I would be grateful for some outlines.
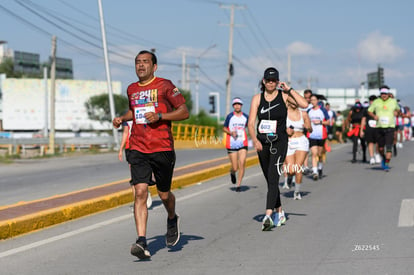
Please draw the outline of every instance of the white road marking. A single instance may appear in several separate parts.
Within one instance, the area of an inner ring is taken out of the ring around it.
[[[105,226],[123,221],[132,217],[132,213],[125,215],[102,222],[98,223],[76,230],[72,231],[33,243],[16,248],[5,251],[0,253],[0,258],[2,258],[22,252],[57,241],[77,235],[86,232],[98,229]],[[223,187],[230,186],[226,183],[193,193],[189,195],[178,198],[177,201],[181,201],[193,198],[194,197]],[[257,173],[255,174],[244,177],[245,180],[263,174],[261,173]],[[154,210],[163,207],[162,203],[161,205],[157,206],[153,208]]]
[[[408,172],[414,172],[414,163],[410,163],[408,167]]]
[[[414,225],[414,199],[403,199],[401,203],[400,212],[399,216],[398,227],[413,227]]]

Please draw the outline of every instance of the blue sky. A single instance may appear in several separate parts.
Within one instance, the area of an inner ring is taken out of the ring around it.
[[[386,84],[398,90],[398,96],[404,105],[414,106],[411,81],[414,77],[414,43],[412,11],[414,11],[414,2],[409,0],[388,1],[384,0],[345,1],[325,0],[294,0],[286,1],[272,0],[218,1],[188,0],[160,1],[121,0],[117,1],[102,0],[107,36],[112,80],[121,81],[124,91],[129,83],[137,81],[134,69],[134,57],[139,50],[155,48],[159,61],[158,75],[172,80],[177,86],[181,87],[182,69],[182,53],[186,52],[186,61],[190,66],[190,88],[194,93],[196,76],[195,65],[199,56],[200,74],[200,107],[208,110],[208,92],[219,92],[222,100],[221,107],[222,116],[225,109],[225,85],[227,74],[230,10],[221,7],[235,4],[242,9],[235,9],[235,20],[233,53],[234,75],[232,83],[232,97],[239,95],[246,103],[243,111],[247,112],[252,95],[258,91],[258,84],[266,67],[275,66],[280,72],[281,80],[287,80],[287,55],[291,54],[292,87],[303,90],[309,83],[312,88],[357,88],[366,78],[367,73],[376,71],[378,64],[384,68]],[[18,1],[2,0],[0,4],[0,39],[8,42],[7,47],[14,50],[40,53],[42,62],[48,59],[51,49],[51,34],[56,35],[58,40],[57,56],[73,59],[76,79],[106,80],[99,21],[98,0],[22,0]],[[37,13],[51,21],[46,23]]]

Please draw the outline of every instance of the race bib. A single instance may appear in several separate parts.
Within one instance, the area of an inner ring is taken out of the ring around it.
[[[242,128],[241,130],[237,130],[237,140],[244,141],[245,139],[245,134],[244,134],[245,132]]]
[[[382,125],[386,125],[389,124],[389,117],[380,117],[379,120]]]
[[[150,112],[155,112],[155,107],[153,106],[145,106],[143,107],[136,107],[134,108],[135,122],[137,124],[145,124],[149,123],[145,117],[145,113]]]
[[[321,124],[321,120],[319,119],[313,119],[311,122],[316,125],[317,125]]]
[[[277,125],[277,121],[275,120],[262,120],[259,126],[259,133],[266,134],[275,134],[276,132]]]
[[[376,124],[377,124],[376,120],[368,120],[368,125],[372,128],[376,128]]]

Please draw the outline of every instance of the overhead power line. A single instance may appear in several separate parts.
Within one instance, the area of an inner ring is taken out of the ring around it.
[[[256,28],[260,33],[264,40],[267,44],[270,50],[277,59],[281,62],[282,62],[282,60],[280,56],[274,51],[272,43],[270,43],[266,36],[266,35],[263,31],[260,26],[257,22],[257,21],[250,10],[251,9],[247,9],[248,14],[249,14],[253,21],[256,27]]]
[[[126,32],[126,31],[113,26],[107,23],[108,29],[116,30],[115,31],[110,33],[114,35],[133,42],[136,43],[137,39],[139,41],[143,41],[149,44],[159,47],[167,49],[174,49],[174,47],[173,47],[156,42],[148,40],[142,37],[137,36],[136,34]],[[89,19],[99,23],[99,19],[97,17],[87,13],[80,9],[62,0],[59,0],[60,2],[70,8]]]

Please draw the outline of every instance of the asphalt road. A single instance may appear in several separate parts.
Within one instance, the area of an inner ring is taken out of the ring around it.
[[[128,205],[55,226],[50,228],[0,242],[0,274],[365,274],[414,274],[414,206],[414,183],[412,179],[414,175],[414,142],[405,144],[404,150],[400,150],[399,156],[391,161],[391,171],[387,173],[367,164],[351,163],[350,144],[336,146],[329,155],[324,171],[326,175],[322,180],[315,182],[305,177],[302,189],[304,198],[298,202],[292,199],[292,190],[283,190],[282,203],[288,218],[286,225],[276,228],[269,232],[262,232],[260,228],[265,206],[266,186],[260,168],[256,166],[248,169],[243,184],[242,192],[236,193],[227,175],[200,184],[174,191],[177,198],[177,210],[181,217],[181,239],[178,245],[171,249],[165,247],[166,212],[155,197],[153,207],[150,211],[147,236],[152,257],[150,261],[140,261],[129,254],[130,245],[136,237],[132,214]]]
[[[101,185],[107,183],[120,180],[128,179],[130,174],[127,162],[118,160],[118,153],[111,153],[51,158],[18,160],[10,164],[0,163],[0,206],[8,205],[20,202],[41,199],[55,195],[62,194],[82,189]],[[192,150],[176,150],[177,159],[176,167],[187,165],[193,163],[216,158],[227,156],[225,149],[218,149]]]

